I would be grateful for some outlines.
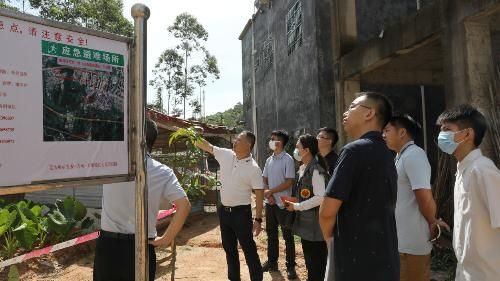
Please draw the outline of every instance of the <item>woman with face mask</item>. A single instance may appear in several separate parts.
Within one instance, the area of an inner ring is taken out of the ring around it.
[[[326,184],[329,178],[325,161],[319,153],[318,144],[318,140],[312,135],[307,134],[299,137],[294,154],[294,158],[298,161],[302,163],[298,171],[298,179],[294,188],[294,192],[295,200],[285,200],[285,206],[290,211],[295,211],[296,215],[292,231],[296,235],[302,238],[301,240],[309,281],[316,280],[323,280],[324,278],[327,260],[327,247],[322,234],[319,223],[319,207],[323,199]]]

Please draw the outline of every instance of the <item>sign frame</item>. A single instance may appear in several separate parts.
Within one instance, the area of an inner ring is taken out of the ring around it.
[[[134,140],[134,136],[133,132],[136,127],[135,112],[134,106],[131,105],[133,100],[132,94],[134,87],[133,70],[131,66],[133,62],[133,38],[118,35],[69,24],[46,19],[6,9],[0,8],[0,16],[32,23],[49,27],[56,28],[72,32],[80,33],[127,44],[128,63],[123,67],[127,69],[128,79],[127,92],[128,100],[127,105],[128,135],[127,139],[128,167],[128,174],[106,175],[101,176],[60,179],[39,181],[34,181],[29,184],[6,186],[0,187],[0,195],[4,195],[33,192],[61,188],[78,187],[92,185],[105,184],[135,180],[135,168],[136,164],[133,146]]]

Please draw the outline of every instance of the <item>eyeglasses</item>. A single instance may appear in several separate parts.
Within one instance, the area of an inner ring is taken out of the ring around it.
[[[332,138],[330,138],[325,136],[319,136],[315,137],[319,140],[320,139],[324,139],[328,140]]]
[[[363,107],[367,109],[372,109],[372,107],[367,106],[357,103],[359,104],[352,104],[348,107],[347,111],[350,111],[354,109],[359,106]]]

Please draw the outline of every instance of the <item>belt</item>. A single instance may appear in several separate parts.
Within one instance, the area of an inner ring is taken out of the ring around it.
[[[100,233],[100,237],[116,239],[121,240],[133,240],[135,239],[135,235],[133,234],[128,234],[112,232],[101,230]]]
[[[221,205],[220,209],[226,212],[230,212],[228,213],[234,212],[240,210],[252,208],[251,207],[250,205],[246,205],[230,206],[225,206]]]
[[[101,230],[99,236],[104,238],[108,238],[120,240],[134,240],[135,238],[135,234],[129,234],[112,232]],[[148,238],[148,240],[153,240],[156,238]]]

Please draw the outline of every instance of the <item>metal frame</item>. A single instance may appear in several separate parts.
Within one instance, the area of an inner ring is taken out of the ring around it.
[[[132,53],[131,47],[133,38],[126,37],[118,35],[77,26],[46,19],[6,9],[0,9],[0,16],[2,16],[60,29],[81,33],[115,41],[127,43],[129,57],[128,70],[129,81],[128,94],[128,134],[128,151],[129,157],[128,170],[128,174],[122,174],[106,176],[78,178],[73,178],[58,180],[51,180],[34,182],[26,185],[6,186],[0,187],[0,195],[5,195],[21,193],[26,193],[60,188],[73,187],[120,182],[134,180],[135,174],[133,159],[132,135],[131,130],[135,125],[131,109],[131,99],[132,85],[131,64]]]

